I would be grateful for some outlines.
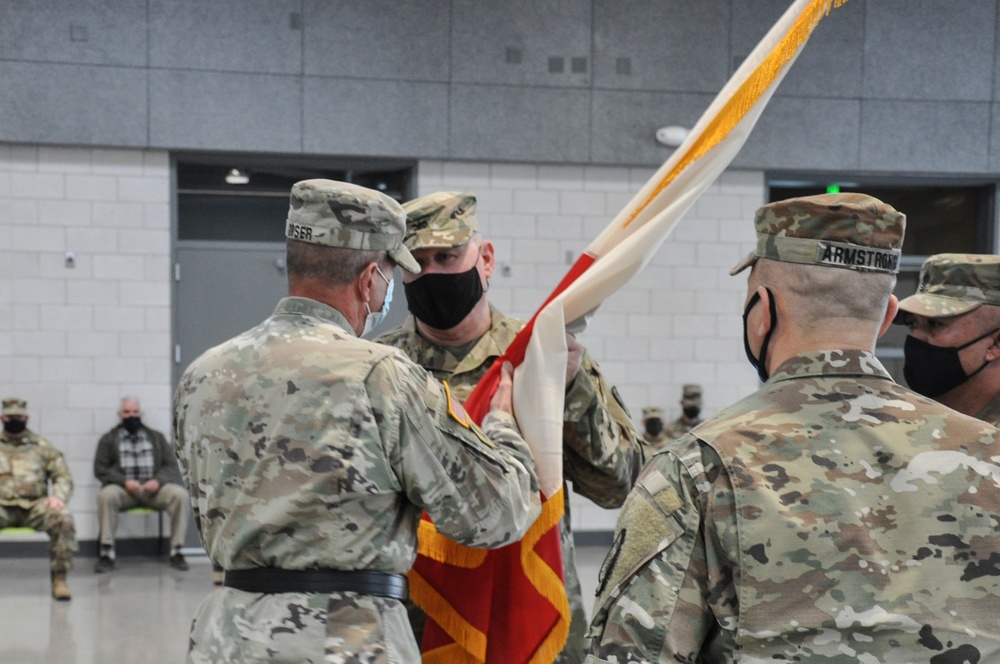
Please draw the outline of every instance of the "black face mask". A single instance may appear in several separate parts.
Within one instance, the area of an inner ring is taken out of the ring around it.
[[[11,419],[3,422],[3,427],[6,432],[15,435],[24,432],[26,428],[26,421],[22,419]]]
[[[131,434],[135,434],[140,428],[142,426],[140,417],[127,417],[122,420],[122,424],[127,431]]]
[[[967,375],[962,367],[959,351],[995,333],[997,329],[982,335],[965,344],[955,347],[945,347],[933,345],[909,335],[904,342],[904,377],[909,387],[919,394],[932,398],[948,392],[962,384],[985,368],[990,362],[986,361],[972,373]]]
[[[687,407],[682,409],[685,417],[690,420],[696,419],[700,413],[700,408],[696,407]]]
[[[462,273],[430,273],[403,285],[409,310],[420,321],[434,329],[447,330],[456,326],[471,312],[482,296],[483,289],[478,270],[475,265],[469,270]]]
[[[760,357],[755,357],[750,348],[747,327],[747,320],[749,313],[761,297],[756,291],[747,304],[743,314],[743,334],[745,350],[748,360],[757,372],[761,381],[765,382],[769,377],[766,365],[767,350],[771,336],[776,328],[777,320],[775,300],[772,292],[768,287],[764,287],[769,295],[769,309],[771,326],[762,343]]]
[[[645,430],[647,434],[654,437],[660,434],[663,430],[663,424],[661,420],[657,419],[646,420],[645,426]]]

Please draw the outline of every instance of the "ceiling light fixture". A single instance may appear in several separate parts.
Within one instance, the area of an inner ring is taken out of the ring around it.
[[[675,148],[680,146],[687,137],[691,130],[686,127],[675,125],[663,127],[656,130],[655,135],[656,141],[667,147]]]
[[[232,168],[225,177],[225,183],[233,185],[244,185],[249,183],[249,176],[246,172],[236,168]]]

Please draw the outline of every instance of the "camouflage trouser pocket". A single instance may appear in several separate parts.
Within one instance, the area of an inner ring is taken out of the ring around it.
[[[350,593],[336,593],[329,598],[325,652],[326,662],[369,664],[407,664],[421,661],[403,605],[398,601]]]
[[[289,593],[261,595],[223,587],[209,594],[196,611],[190,636],[188,661],[192,664],[245,664],[265,662],[269,664],[319,664],[323,659],[323,649],[327,631],[326,614],[327,596],[301,593]]]

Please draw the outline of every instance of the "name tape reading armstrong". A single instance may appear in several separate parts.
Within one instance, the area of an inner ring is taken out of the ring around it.
[[[852,246],[843,246],[819,241],[817,249],[817,263],[839,266],[861,268],[890,272],[897,272],[900,256],[898,251]]]

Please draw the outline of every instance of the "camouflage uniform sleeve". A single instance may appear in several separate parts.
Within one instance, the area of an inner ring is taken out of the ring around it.
[[[50,445],[47,448],[46,472],[52,484],[50,495],[58,497],[64,502],[68,503],[72,495],[74,486],[70,472],[64,456],[61,451]]]
[[[188,489],[192,498],[190,502],[193,513],[193,519],[200,536],[202,525],[201,512],[199,508],[200,492],[196,486],[192,486],[189,465],[189,460],[184,451],[188,448],[179,416],[182,412],[182,396],[192,390],[190,383],[189,375],[186,371],[182,376],[173,398],[172,418],[173,448],[178,470],[183,486]]]
[[[616,390],[608,384],[597,365],[585,351],[580,368],[565,398],[563,437],[564,447],[564,476],[572,482],[573,490],[605,508],[613,508],[621,506],[644,462],[643,439]]]
[[[390,425],[382,440],[388,441],[387,453],[404,492],[410,501],[428,512],[439,532],[464,545],[474,547],[496,547],[519,539],[540,513],[537,476],[529,448],[521,436],[512,418],[494,412],[484,419],[485,432],[474,424],[456,399],[452,398],[445,387],[422,369],[399,355],[391,357],[380,364],[394,367],[389,374],[372,378],[369,391],[376,414],[397,413],[396,417],[387,416],[383,424]],[[391,389],[377,389],[377,384],[387,379],[398,383]],[[398,429],[391,432],[393,419]]]
[[[624,506],[617,525],[615,542],[600,571],[597,605],[590,631],[591,655],[586,662],[662,662],[731,661],[735,639],[736,593],[732,566],[724,548],[735,536],[736,523],[731,485],[714,452],[689,435],[679,441],[681,456],[667,450],[654,456],[637,481]]]

